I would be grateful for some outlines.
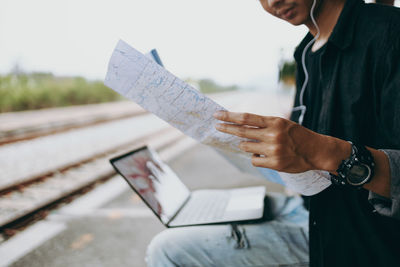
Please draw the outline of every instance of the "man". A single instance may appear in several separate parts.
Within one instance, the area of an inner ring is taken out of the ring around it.
[[[316,169],[330,171],[333,184],[322,192],[307,199],[309,210],[309,259],[307,231],[303,224],[306,213],[294,197],[279,203],[279,198],[271,197],[275,220],[259,224],[243,225],[238,234],[250,244],[248,248],[236,249],[228,244],[227,226],[210,226],[167,230],[154,239],[149,248],[148,260],[149,266],[309,266],[315,267],[330,266],[400,266],[400,60],[400,12],[397,8],[381,5],[365,4],[360,0],[267,0],[261,0],[262,7],[269,13],[294,25],[306,25],[310,31],[297,48],[295,54],[297,65],[297,92],[291,121],[281,118],[226,112],[218,112],[215,117],[225,122],[218,125],[217,129],[223,132],[255,140],[239,144],[242,150],[253,153],[252,162],[254,166],[269,168],[285,172],[298,173]]]

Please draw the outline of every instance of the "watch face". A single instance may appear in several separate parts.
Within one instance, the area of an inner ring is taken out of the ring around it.
[[[371,170],[367,165],[363,164],[356,164],[352,166],[352,167],[349,171],[347,178],[349,183],[353,184],[354,185],[358,185],[362,184],[369,178],[371,171]]]

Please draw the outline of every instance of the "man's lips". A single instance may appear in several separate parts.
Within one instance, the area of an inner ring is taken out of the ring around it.
[[[294,8],[295,7],[290,7],[282,10],[278,10],[277,13],[279,16],[285,19],[290,19],[293,14]]]

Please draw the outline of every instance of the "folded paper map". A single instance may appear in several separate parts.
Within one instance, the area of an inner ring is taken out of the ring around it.
[[[251,154],[241,151],[238,146],[244,139],[217,131],[214,126],[219,122],[212,115],[218,110],[227,110],[185,82],[175,76],[151,59],[147,57],[120,39],[114,50],[108,65],[108,70],[104,84],[122,95],[134,101],[148,111],[154,114],[192,138],[203,144],[211,146],[242,171],[249,172],[274,182],[282,184],[295,191],[305,195],[313,195],[327,188],[330,184],[328,172],[320,171],[310,171],[299,174],[287,174],[263,168],[256,168],[251,165]]]

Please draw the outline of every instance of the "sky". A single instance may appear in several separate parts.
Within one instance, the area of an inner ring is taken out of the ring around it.
[[[109,58],[118,40],[122,39],[137,49],[145,53],[153,48],[157,49],[166,68],[180,78],[210,78],[222,84],[237,84],[250,87],[270,87],[277,83],[278,64],[283,59],[290,59],[296,44],[300,41],[307,31],[304,26],[295,27],[271,16],[263,10],[258,0],[103,0],[0,0],[0,74],[8,73],[17,64],[25,71],[40,71],[51,72],[57,75],[77,75],[92,79],[104,79]]]

